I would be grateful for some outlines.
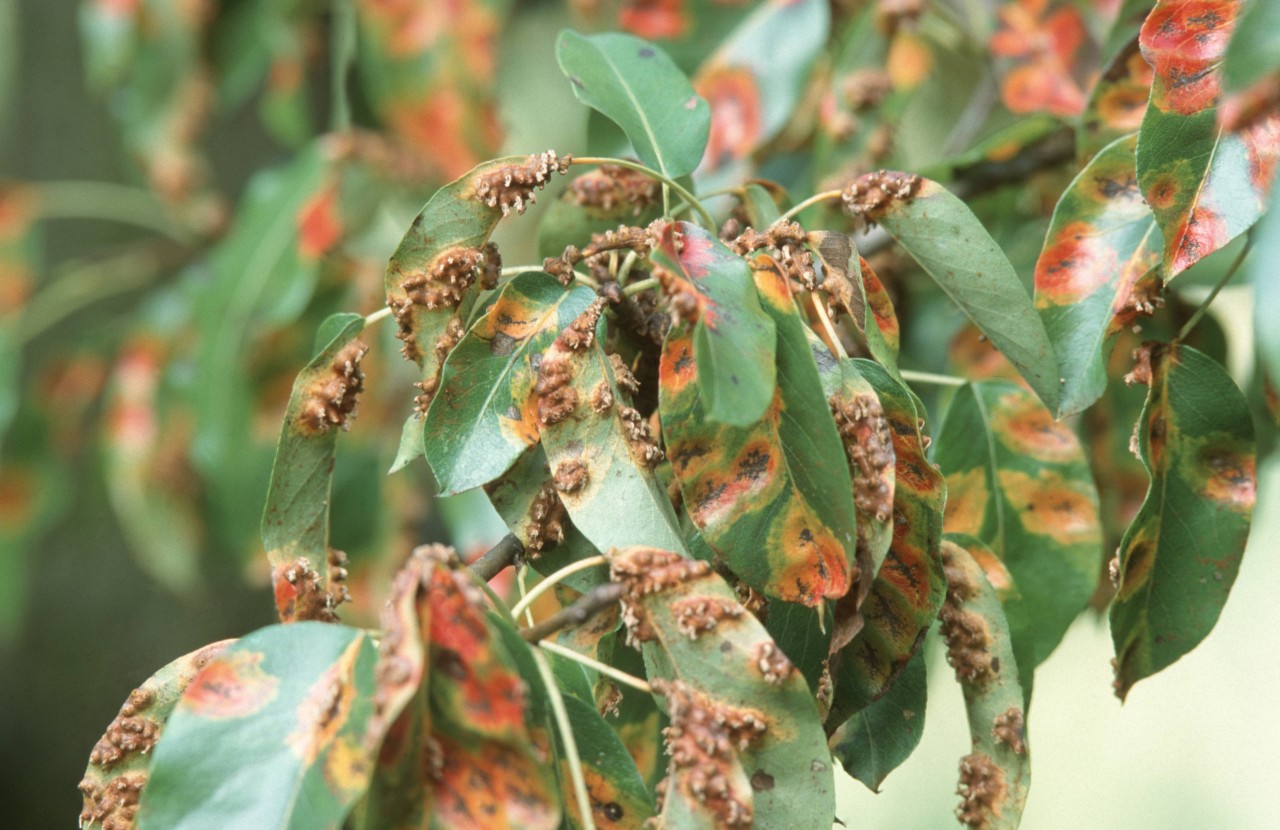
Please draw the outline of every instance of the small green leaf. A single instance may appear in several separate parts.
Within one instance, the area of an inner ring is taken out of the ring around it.
[[[622,128],[643,163],[672,179],[690,174],[701,161],[710,127],[710,111],[706,101],[697,95],[685,76],[659,47],[629,35],[610,33],[586,36],[567,30],[561,33],[556,45],[557,61],[579,100],[608,117]]]
[[[138,830],[190,830],[227,827],[302,828],[340,827],[349,809],[367,786],[372,761],[363,736],[373,708],[375,650],[366,632],[336,625],[303,622],[258,630],[221,652],[191,681],[165,727],[138,811]]]
[[[1138,367],[1149,383],[1148,398],[1138,425],[1138,452],[1152,480],[1146,498],[1124,537],[1118,555],[1118,589],[1110,615],[1116,658],[1116,692],[1123,699],[1136,682],[1161,670],[1194,648],[1215,625],[1238,571],[1254,510],[1256,485],[1254,429],[1248,403],[1222,367],[1203,354],[1187,346],[1155,344],[1149,347],[1149,366]]]
[[[964,202],[933,181],[922,179],[912,197],[892,200],[888,206],[868,217],[879,224],[910,254],[971,321],[991,340],[1051,409],[1057,406],[1059,385],[1055,353],[1043,325],[1009,260]]]
[[[947,477],[946,532],[972,535],[990,546],[1010,572],[1019,596],[1007,598],[1005,606],[1024,689],[1030,689],[1033,670],[1053,651],[1076,616],[1086,607],[1097,583],[1102,541],[1097,489],[1077,436],[1026,390],[1008,381],[980,381],[959,388],[948,410],[934,446],[934,456]]]
[[[696,299],[698,319],[693,331],[693,355],[697,368],[697,385],[710,420],[735,427],[750,426],[760,419],[774,399],[776,380],[776,326],[773,318],[765,313],[751,276],[750,266],[706,230],[687,222],[671,223],[663,231],[661,248],[654,252],[654,260],[677,276],[669,290],[682,291]]]
[[[558,334],[591,304],[595,293],[584,287],[567,289],[548,273],[534,272],[519,275],[504,286],[495,304],[476,322],[449,355],[441,375],[440,386],[423,423],[426,456],[444,495],[451,495],[483,485],[502,475],[527,448],[539,440],[539,430],[533,406],[533,388],[542,354]]]
[[[887,776],[910,756],[922,738],[927,700],[927,668],[924,650],[920,649],[910,660],[891,688],[879,699],[857,714],[840,729],[834,740],[833,752],[849,774],[876,793]]]
[[[305,619],[333,619],[332,607],[341,600],[342,591],[334,577],[329,545],[329,507],[337,434],[354,412],[357,396],[364,385],[360,362],[367,348],[357,338],[364,328],[363,316],[345,313],[327,319],[320,329],[332,338],[297,376],[284,419],[262,521],[262,538],[272,569],[278,611],[282,620]]]

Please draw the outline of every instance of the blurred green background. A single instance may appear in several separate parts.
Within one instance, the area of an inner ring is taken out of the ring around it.
[[[1280,799],[1272,790],[1280,764],[1280,642],[1280,565],[1274,552],[1280,544],[1280,467],[1264,467],[1255,530],[1233,595],[1214,634],[1188,657],[1138,687],[1123,708],[1111,694],[1110,641],[1104,618],[1083,617],[1038,676],[1032,732],[1035,774],[1024,827],[1034,830],[1066,828],[1280,828]],[[213,640],[236,636],[274,620],[267,590],[247,588],[234,557],[205,557],[202,590],[188,598],[168,594],[142,573],[129,553],[89,449],[80,456],[64,491],[73,500],[62,522],[45,535],[27,569],[0,572],[0,580],[23,580],[27,605],[15,639],[0,645],[0,792],[4,828],[70,827],[79,808],[78,782],[90,749],[130,690],[168,660]],[[11,89],[10,117],[0,126],[0,180],[137,182],[105,105],[86,91],[75,0],[0,0],[0,89]],[[950,827],[958,758],[968,750],[962,702],[940,653],[933,653],[927,729],[917,753],[873,795],[856,785],[847,792],[860,828]],[[522,94],[504,96],[503,119],[513,151],[573,146],[585,136],[585,111],[575,105],[554,64],[550,43],[565,19],[561,3],[523,3],[516,12],[499,82],[520,85]],[[254,170],[288,160],[293,153],[268,137],[251,107],[219,120],[207,143],[219,188],[234,201]],[[44,260],[63,263],[120,245],[137,232],[109,222],[53,220],[43,228]],[[42,335],[28,347],[31,353],[81,337],[86,322],[122,321],[132,297],[105,301]],[[501,239],[511,262],[530,255],[528,235]],[[327,90],[318,85],[316,107],[323,112]]]

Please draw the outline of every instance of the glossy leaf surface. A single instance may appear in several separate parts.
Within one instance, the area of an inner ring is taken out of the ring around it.
[[[879,699],[852,717],[841,729],[835,739],[833,752],[849,774],[876,793],[887,776],[909,757],[921,739],[925,722],[928,680],[925,653],[921,648],[910,660],[891,688]]]
[[[579,100],[602,113],[621,127],[643,163],[672,179],[691,173],[701,160],[710,124],[710,111],[706,101],[697,95],[686,77],[660,48],[632,36],[613,33],[584,36],[566,30],[559,37],[556,47],[557,59]]]
[[[858,359],[855,366],[877,392],[891,433],[895,459],[895,485],[892,514],[893,538],[887,555],[860,610],[865,624],[852,640],[831,658],[835,689],[827,724],[830,730],[874,702],[889,690],[916,654],[944,598],[945,586],[939,553],[946,488],[942,475],[929,463],[914,398],[878,364]]]
[[[375,650],[365,632],[336,625],[305,622],[262,629],[245,637],[215,658],[190,682],[166,726],[164,739],[156,748],[151,776],[138,810],[139,830],[241,826],[261,828],[337,828],[367,784],[371,760],[363,744],[365,727],[372,710]]]
[[[834,811],[832,764],[816,706],[806,683],[753,616],[740,606],[733,590],[705,564],[665,551],[631,546],[612,555],[613,577],[626,585],[624,600],[631,637],[643,644],[655,689],[663,696],[673,724],[666,734],[670,761],[662,816],[668,827],[721,826],[752,819],[760,827],[786,826],[815,827],[831,821]],[[708,778],[717,781],[716,788],[698,797]]]
[[[749,426],[761,418],[774,399],[776,382],[776,327],[774,319],[765,313],[751,277],[750,266],[706,230],[685,221],[668,225],[663,232],[661,248],[653,253],[655,262],[668,270],[672,277],[668,292],[684,292],[696,300],[698,318],[692,333],[697,386],[710,420],[733,426]]]
[[[1009,381],[976,381],[959,389],[949,408],[937,438],[934,456],[947,476],[946,532],[972,535],[989,545],[1009,570],[1019,594],[1008,599],[1005,606],[1024,687],[1030,688],[1031,671],[1053,651],[1076,615],[1085,608],[1097,582],[1102,543],[1097,491],[1084,453],[1074,433],[1058,420],[1032,395]]]
[[[424,421],[426,455],[444,496],[480,486],[502,475],[527,448],[538,441],[539,430],[532,391],[537,375],[536,363],[555,337],[592,303],[595,293],[584,287],[567,289],[549,274],[534,272],[519,275],[504,286],[497,300],[457,344],[444,364],[439,388]]]
[[[1118,566],[1119,584],[1110,617],[1116,652],[1116,690],[1122,700],[1136,682],[1163,669],[1195,647],[1215,625],[1238,571],[1254,507],[1256,486],[1254,428],[1247,403],[1223,367],[1191,347],[1154,345],[1149,347],[1149,368],[1139,365],[1139,379],[1148,379],[1149,391],[1138,429],[1138,450],[1152,480],[1147,497],[1121,543]]]
[[[1156,295],[1134,290],[1140,281],[1160,265],[1162,235],[1138,185],[1134,159],[1136,134],[1108,144],[1075,178],[1060,198],[1036,267],[1035,302],[1057,356],[1062,384],[1057,414],[1068,415],[1084,410],[1105,390],[1108,346],[1121,324],[1136,317],[1135,303],[1151,303]]]
[[[1025,724],[1025,693],[1018,681],[1019,671],[1001,601],[974,555],[989,559],[993,554],[975,540],[970,543],[974,552],[948,538],[941,543],[948,586],[947,599],[940,614],[942,633],[948,644],[948,657],[964,695],[972,745],[970,753],[961,759],[958,816],[963,824],[1003,830],[1017,830],[1030,786],[1030,760]]]
[[[1058,403],[1059,389],[1054,349],[1028,295],[1007,257],[963,202],[935,182],[923,180],[912,198],[895,200],[873,218],[907,251],[1018,370],[1045,403],[1052,408]]]
[[[696,355],[695,337],[685,328],[672,330],[664,347],[660,376],[660,410],[668,452],[688,513],[709,543],[740,578],[771,597],[815,607],[845,594],[857,578],[855,562],[856,530],[852,483],[841,439],[835,428],[802,319],[794,305],[785,277],[772,257],[762,255],[753,261],[752,271],[761,301],[777,329],[777,391],[763,418],[752,427],[741,428],[713,422],[698,381],[704,365]]]

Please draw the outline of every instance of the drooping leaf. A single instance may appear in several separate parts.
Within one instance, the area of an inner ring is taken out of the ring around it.
[[[1177,344],[1149,344],[1134,375],[1149,384],[1148,398],[1138,425],[1138,450],[1152,480],[1145,501],[1122,541],[1118,555],[1118,590],[1110,615],[1116,658],[1116,692],[1123,699],[1136,682],[1161,670],[1194,648],[1215,625],[1238,571],[1254,507],[1256,484],[1254,430],[1247,402],[1221,365],[1194,349]]]
[[[1108,346],[1121,326],[1132,321],[1142,304],[1149,308],[1158,296],[1139,287],[1140,281],[1161,263],[1162,235],[1139,189],[1134,160],[1137,134],[1116,140],[1098,153],[1070,184],[1058,202],[1036,269],[1035,302],[1057,356],[1062,388],[1057,410],[1060,417],[1082,411],[1098,399],[1105,388]],[[1153,274],[1150,287],[1157,288]]]
[[[884,695],[896,681],[920,647],[946,592],[939,552],[946,488],[942,476],[928,461],[919,417],[913,396],[876,363],[856,359],[855,366],[874,389],[882,405],[892,437],[895,459],[895,486],[893,504],[893,537],[887,557],[877,572],[869,594],[860,609],[864,624],[854,638],[832,656],[831,669],[834,681],[834,693],[826,727],[831,730]]]
[[[703,172],[708,174],[736,167],[784,128],[802,98],[813,66],[829,36],[830,6],[822,0],[769,0],[749,15],[701,66],[693,82],[699,94],[710,103],[710,136],[706,145]],[[778,32],[788,32],[785,38],[778,38]]]
[[[1156,71],[1149,104],[1140,133],[1137,151],[1138,181],[1164,235],[1164,266],[1166,282],[1248,229],[1261,215],[1280,148],[1280,115],[1272,113],[1237,134],[1222,129],[1216,111],[1221,87],[1221,62],[1241,4],[1235,0],[1203,0],[1191,3],[1161,0],[1143,25],[1140,40],[1143,55]]]
[[[1150,66],[1143,58],[1136,33],[1109,61],[1090,92],[1077,135],[1077,154],[1081,161],[1088,161],[1114,141],[1137,131],[1141,126],[1147,105],[1154,75]]]
[[[1026,291],[1004,253],[962,201],[933,181],[884,172],[862,176],[846,193],[846,203],[854,213],[881,225],[921,266],[957,306],[966,314],[1007,358],[1049,407],[1055,408],[1060,394],[1054,349]]]
[[[661,248],[654,252],[654,261],[674,275],[669,291],[685,293],[696,302],[697,321],[692,331],[693,357],[697,367],[697,387],[710,420],[732,426],[749,426],[761,418],[775,397],[776,378],[775,373],[776,325],[772,317],[764,312],[747,263],[701,227],[685,222],[670,223],[663,231]]]
[[[822,264],[824,276],[822,287],[833,309],[849,315],[872,357],[897,377],[897,358],[899,343],[899,325],[892,302],[885,287],[865,259],[858,255],[849,236],[842,233],[819,231],[810,234],[815,252]]]
[[[965,826],[1015,830],[1019,826],[1030,783],[1030,759],[1025,724],[1025,698],[1000,596],[988,581],[976,556],[991,558],[992,552],[973,539],[969,549],[949,539],[942,541],[942,554],[948,586],[947,599],[940,613],[941,631],[948,644],[948,657],[963,691],[972,744],[970,753],[961,759],[959,795],[963,798],[956,814]]]
[[[166,665],[132,692],[93,749],[85,775],[79,786],[84,801],[79,819],[81,826],[101,825],[130,828],[134,825],[140,793],[148,780],[153,750],[165,729],[165,724],[181,696],[194,677],[234,641],[228,640],[211,644],[181,657]]]
[[[814,700],[803,678],[753,616],[740,606],[732,589],[706,565],[673,552],[640,546],[616,550],[611,559],[614,578],[625,585],[624,602],[630,637],[643,645],[653,687],[664,699],[672,724],[667,732],[668,774],[662,817],[667,827],[705,827],[752,823],[760,827],[820,827],[835,815],[832,762]]]
[[[359,364],[367,348],[357,337],[364,329],[364,318],[356,314],[335,315],[324,327],[336,332],[297,377],[285,415],[262,522],[263,542],[271,565],[277,609],[283,622],[298,619],[334,619],[333,608],[346,594],[341,585],[341,560],[329,548],[329,503],[337,436],[353,415],[364,376]]]
[[[763,305],[777,330],[777,389],[763,418],[751,427],[737,427],[715,422],[699,382],[705,365],[687,325],[672,329],[664,346],[660,377],[660,412],[669,456],[689,514],[709,544],[741,580],[770,596],[812,607],[844,595],[857,579],[855,559],[856,527],[850,473],[806,333],[779,265],[763,253],[754,260],[751,271]]]
[[[443,495],[451,495],[480,486],[502,475],[539,436],[533,393],[538,360],[557,335],[591,304],[595,294],[585,287],[567,289],[548,273],[533,272],[521,274],[504,286],[495,304],[475,323],[450,354],[443,367],[439,389],[426,416],[424,424],[426,455]]]
[[[592,806],[592,817],[596,827],[641,830],[654,814],[654,805],[645,783],[617,733],[609,726],[591,703],[572,696],[566,696],[565,705],[582,762],[582,770]],[[561,775],[565,782],[562,795],[565,804],[574,803],[563,760]],[[568,824],[573,828],[583,827],[575,810],[566,809]]]
[[[887,776],[910,756],[922,738],[927,700],[927,669],[925,653],[921,648],[910,660],[891,688],[879,699],[852,717],[834,737],[833,753],[849,774],[876,793]]]
[[[975,381],[957,390],[936,440],[934,456],[947,477],[946,531],[972,535],[988,545],[1007,567],[1019,592],[1005,604],[1023,687],[1030,690],[1032,671],[1052,652],[1077,614],[1086,607],[1096,585],[1101,554],[1101,534],[1097,491],[1086,459],[1076,436],[1027,391],[1005,380]]]
[[[501,143],[502,130],[497,116],[495,99],[497,52],[502,23],[511,6],[510,0],[488,0],[442,5],[434,0],[410,0],[394,3],[358,0],[355,5],[359,20],[362,45],[358,55],[359,76],[373,109],[390,131],[420,155],[431,171],[445,179],[453,179],[492,155]]]
[[[619,369],[626,371],[619,361],[616,368],[598,337],[604,301],[600,298],[562,332],[543,357],[535,390],[537,415],[542,433],[542,443],[550,466],[552,487],[582,535],[601,552],[643,540],[682,552],[686,551],[676,514],[654,469],[663,456],[646,420],[629,404],[630,398],[619,386]]]
[[[556,46],[557,60],[579,100],[606,116],[622,128],[643,163],[672,179],[690,174],[701,160],[710,124],[710,111],[706,101],[695,93],[687,78],[659,47],[629,35],[613,33],[584,36],[565,30],[558,39]]]
[[[337,828],[368,783],[372,759],[362,741],[373,706],[375,650],[366,632],[337,625],[303,622],[285,626],[272,626],[250,634],[212,659],[187,687],[165,727],[164,738],[154,752],[151,774],[138,809],[139,830],[230,827],[281,828]]]

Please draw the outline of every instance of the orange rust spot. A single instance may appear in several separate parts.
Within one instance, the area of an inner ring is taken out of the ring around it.
[[[344,229],[337,207],[338,183],[334,181],[316,192],[300,208],[297,215],[299,253],[304,260],[316,260],[329,251],[342,237]]]
[[[946,489],[947,495],[944,518],[944,530],[949,533],[960,533],[975,536],[979,536],[986,517],[986,509],[990,498],[986,483],[986,477],[982,468],[976,467],[965,473],[953,473],[946,477]]]
[[[697,372],[693,354],[692,341],[688,335],[670,338],[663,350],[660,365],[660,385],[665,396],[678,397],[689,384],[696,381]]]
[[[824,599],[836,599],[848,592],[852,580],[851,567],[844,547],[803,501],[791,499],[782,522],[774,524],[769,540],[771,550],[775,552],[775,561],[780,560],[773,582],[779,598],[815,607]]]
[[[183,695],[181,704],[200,717],[212,719],[241,718],[262,710],[274,699],[278,691],[279,678],[266,673],[260,666],[265,656],[263,652],[234,651],[216,658],[197,674]]]
[[[1252,455],[1240,453],[1228,447],[1210,447],[1200,452],[1198,460],[1208,475],[1202,487],[1203,495],[1218,504],[1238,512],[1247,513],[1253,509],[1256,499],[1256,482],[1255,459]]]
[[[361,641],[356,639],[310,688],[296,710],[297,720],[294,730],[284,739],[286,743],[309,767],[331,745],[348,719],[355,696],[354,665],[360,651]]]
[[[762,123],[760,94],[754,74],[748,69],[714,63],[711,68],[703,71],[694,80],[695,90],[710,104],[711,116],[710,132],[702,166],[708,171],[713,171],[746,157],[754,150],[761,137]]]
[[[1035,298],[1038,307],[1071,304],[1090,295],[1109,282],[1118,268],[1117,254],[1113,246],[1098,236],[1096,228],[1083,221],[1073,221],[1062,227],[1037,260],[1035,272]]]
[[[1002,469],[998,471],[999,484],[1005,496],[1017,513],[1024,528],[1029,532],[1046,535],[1063,545],[1090,544],[1099,542],[1101,532],[1096,498],[1087,488],[1048,470],[1043,470],[1035,477],[1018,471]]]
[[[1017,453],[1047,462],[1067,461],[1082,457],[1082,451],[1074,432],[1063,423],[1055,420],[1049,410],[1029,394],[1009,393],[998,400],[992,415],[992,431],[1002,443]]]

